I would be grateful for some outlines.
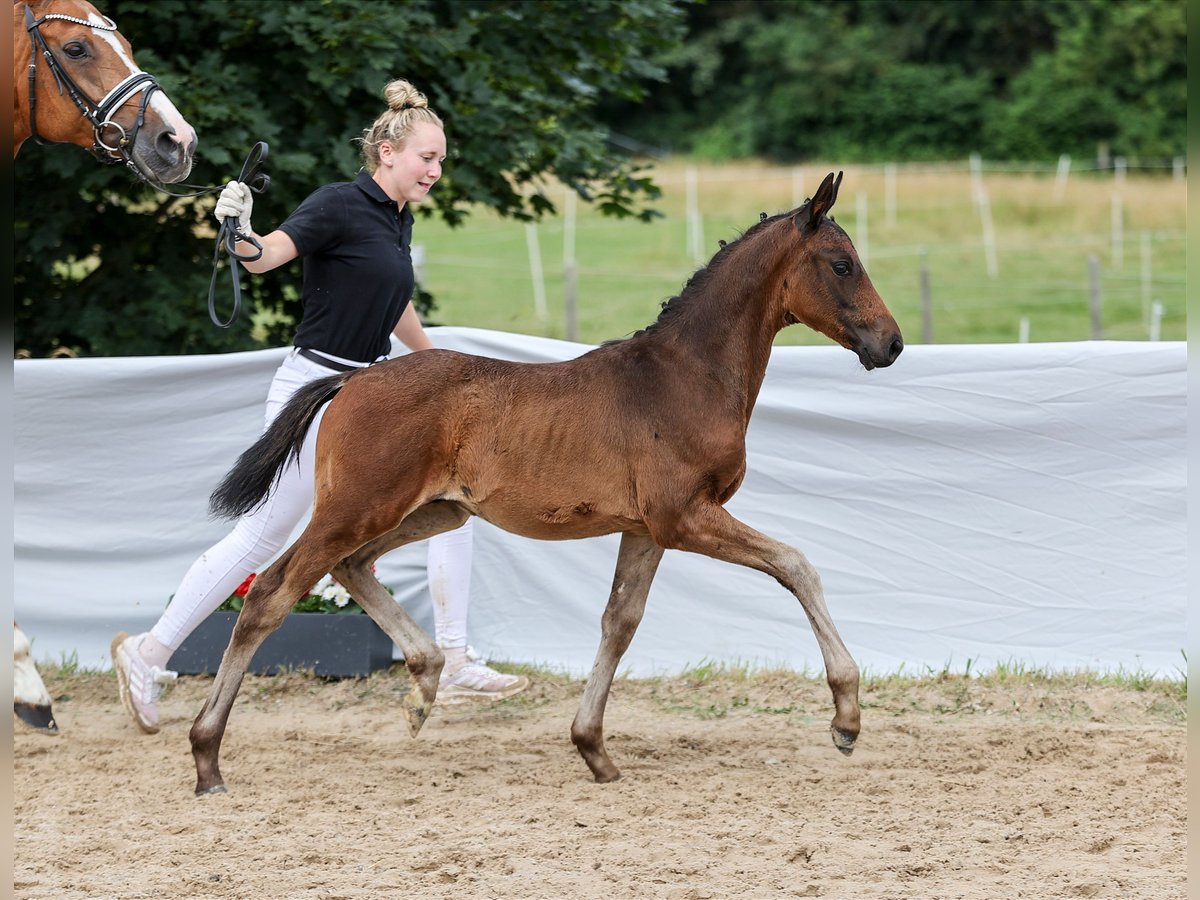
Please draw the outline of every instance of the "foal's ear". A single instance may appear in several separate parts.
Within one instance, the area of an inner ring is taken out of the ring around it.
[[[796,218],[797,227],[815,229],[820,225],[822,219],[827,216],[836,201],[843,173],[839,171],[835,177],[834,173],[829,173],[822,182],[813,198],[801,209]]]

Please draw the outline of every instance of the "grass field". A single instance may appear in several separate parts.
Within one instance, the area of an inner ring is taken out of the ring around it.
[[[1098,259],[1104,339],[1148,340],[1151,304],[1162,304],[1161,340],[1185,340],[1185,185],[1169,175],[1072,174],[1060,192],[1053,169],[1043,174],[983,171],[994,236],[994,270],[990,273],[981,211],[965,161],[959,170],[900,168],[890,184],[881,166],[847,168],[834,215],[856,243],[876,287],[894,313],[909,343],[923,341],[921,268],[928,266],[933,341],[940,343],[1016,342],[1025,318],[1030,341],[1089,340],[1092,336],[1088,257]],[[439,221],[419,220],[415,240],[424,247],[423,281],[438,303],[430,322],[567,338],[564,314],[564,190],[554,184],[544,190],[560,211],[535,229],[544,279],[544,316],[538,314],[526,225],[476,209],[461,228],[451,229]],[[654,320],[662,302],[679,291],[699,263],[690,249],[685,161],[659,163],[650,171],[664,195],[655,205],[664,215],[651,224],[603,217],[581,201],[575,228],[578,340],[589,343],[625,336]],[[781,212],[812,193],[832,165],[810,164],[799,169],[730,163],[697,166],[697,200],[702,223],[704,261],[716,251],[718,239],[733,240],[764,212]],[[777,344],[819,344],[828,339],[795,325],[779,334]]]

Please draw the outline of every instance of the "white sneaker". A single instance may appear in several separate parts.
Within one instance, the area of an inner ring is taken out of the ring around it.
[[[174,682],[178,673],[147,664],[138,652],[141,636],[130,636],[121,631],[114,639],[111,646],[111,653],[118,681],[120,699],[139,728],[150,735],[159,731],[159,719],[157,705],[165,686]]]
[[[439,681],[438,699],[450,701],[458,699],[477,698],[496,700],[508,698],[526,689],[529,685],[529,679],[524,676],[501,673],[486,665],[486,661],[468,646],[459,667],[451,669],[452,662],[448,659]]]

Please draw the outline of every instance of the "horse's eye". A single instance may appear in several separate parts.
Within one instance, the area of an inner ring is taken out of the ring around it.
[[[848,276],[851,272],[851,266],[847,261],[839,260],[832,263],[832,267],[836,275],[843,277]]]
[[[63,46],[63,50],[71,59],[81,59],[87,55],[87,49],[85,45],[76,41],[68,43]]]

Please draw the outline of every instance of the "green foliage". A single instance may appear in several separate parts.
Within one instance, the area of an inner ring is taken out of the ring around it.
[[[959,158],[976,151],[991,159],[1054,159],[1060,154],[1091,155],[1102,142],[1118,157],[1171,157],[1186,153],[1186,21],[1184,0],[780,0],[769,3],[711,3],[690,8],[686,41],[660,57],[670,75],[639,104],[612,104],[605,116],[615,127],[648,144],[668,150],[716,158],[760,156],[783,162],[835,158],[845,161],[900,161]]]
[[[359,164],[355,140],[383,109],[382,88],[390,78],[406,77],[423,90],[446,123],[451,152],[444,177],[417,220],[436,215],[453,225],[465,219],[468,201],[516,219],[535,220],[555,208],[538,181],[551,173],[612,216],[650,217],[655,188],[610,145],[596,119],[597,102],[617,98],[637,102],[647,82],[663,73],[651,56],[673,43],[683,22],[674,0],[607,0],[471,2],[464,0],[412,0],[403,4],[360,0],[101,0],[100,5],[131,42],[139,66],[155,75],[200,137],[191,183],[216,186],[235,177],[245,155],[258,139],[269,143],[271,188],[255,199],[255,224],[263,230],[279,223],[319,184],[353,178]],[[299,263],[258,278],[243,273],[243,317],[225,332],[210,324],[206,303],[214,238],[211,197],[195,200],[164,199],[119,170],[101,167],[78,147],[28,144],[15,164],[15,346],[41,356],[62,345],[85,355],[137,355],[212,352],[287,342],[299,313]],[[231,309],[230,275],[222,270],[217,287],[218,313],[226,319]]]

